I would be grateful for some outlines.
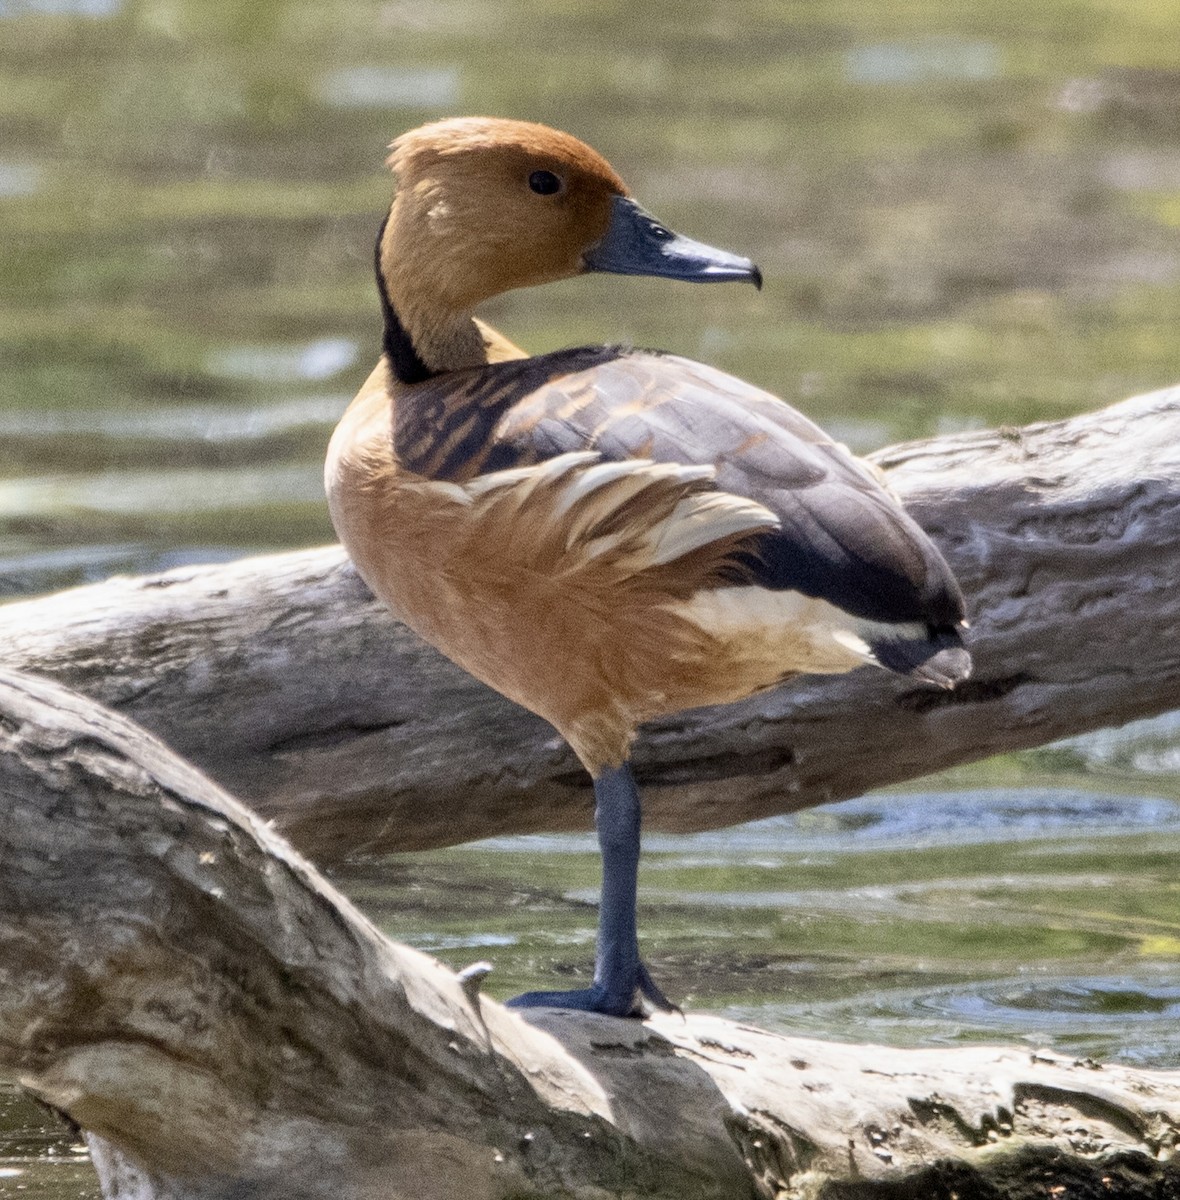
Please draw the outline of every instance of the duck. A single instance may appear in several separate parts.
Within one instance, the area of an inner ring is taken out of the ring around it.
[[[375,271],[383,328],[380,359],[332,434],[324,474],[332,522],[360,577],[397,618],[471,675],[547,721],[569,744],[592,780],[602,872],[593,978],[584,988],[527,992],[508,1003],[523,1008],[547,1006],[627,1017],[674,1009],[640,955],[636,917],[642,802],[629,759],[643,723],[691,708],[734,702],[802,675],[877,667],[932,687],[953,688],[971,673],[963,595],[944,557],[873,470],[780,398],[708,365],[669,353],[604,342],[530,355],[474,314],[480,304],[505,292],[595,272],[699,283],[746,282],[762,288],[762,275],[752,260],[675,233],[640,205],[605,158],[571,134],[526,121],[485,116],[441,119],[400,135],[387,160],[396,180],[391,205],[376,237]]]

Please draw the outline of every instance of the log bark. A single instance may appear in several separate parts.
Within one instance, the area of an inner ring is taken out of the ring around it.
[[[1023,1049],[895,1050],[782,1037],[705,1015],[637,1021],[566,1012],[511,1013],[421,953],[392,944],[258,818],[135,724],[51,683],[2,670],[0,696],[0,1066],[87,1131],[107,1200],[416,1200],[637,1197],[700,1200],[1062,1196],[1143,1197],[1175,1194],[1180,1175],[1174,1152],[1180,1128],[1180,1074],[1067,1060]]]
[[[964,433],[885,450],[875,457],[896,491],[944,550],[969,597],[976,675],[954,693],[935,692],[868,668],[846,676],[802,680],[742,704],[694,712],[651,725],[635,752],[648,827],[683,831],[716,827],[839,799],[955,764],[1168,710],[1180,697],[1180,387],[1070,420],[1018,429]],[[0,609],[0,638],[8,664],[53,677],[143,723],[319,858],[445,845],[492,834],[591,827],[592,800],[584,774],[550,727],[474,682],[401,627],[368,595],[336,547],[105,583]]]

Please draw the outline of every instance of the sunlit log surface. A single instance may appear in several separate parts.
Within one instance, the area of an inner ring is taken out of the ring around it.
[[[679,831],[715,827],[838,799],[964,761],[1167,710],[1180,699],[1180,387],[1064,422],[944,437],[886,450],[876,457],[894,488],[946,552],[969,598],[976,676],[952,695],[912,685],[878,671],[799,681],[740,705],[693,713],[650,726],[636,747],[648,827]],[[578,764],[548,726],[477,684],[417,640],[371,599],[335,547],[97,585],[0,609],[0,639],[8,664],[54,677],[140,721],[283,829],[302,848],[322,860],[359,852],[428,847],[502,833],[590,827],[591,795]]]
[[[778,1036],[707,1016],[635,1021],[572,1013],[535,1012],[526,1023],[421,953],[391,943],[261,821],[133,723],[51,683],[2,671],[0,692],[0,1068],[87,1131],[107,1200],[491,1200],[767,1198],[1134,1197],[1173,1195],[1180,1182],[1173,1155],[1180,1123],[1180,1072],[1143,1071],[996,1047],[903,1051]]]

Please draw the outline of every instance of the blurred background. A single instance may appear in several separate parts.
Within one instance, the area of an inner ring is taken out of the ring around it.
[[[959,428],[1061,417],[1180,381],[1180,0],[648,0],[238,0],[0,0],[0,598],[32,595],[109,576],[332,540],[319,478],[327,436],[380,346],[370,250],[391,189],[383,152],[397,132],[445,114],[478,113],[542,120],[584,137],[611,160],[647,207],[684,233],[755,257],[767,277],[765,291],[596,276],[501,298],[482,314],[530,350],[621,339],[706,359],[783,395],[858,450]],[[668,991],[688,1003],[786,1030],[900,1043],[996,1039],[1180,1067],[1180,806],[1180,721],[1168,717],[950,773],[908,789],[735,831],[649,841],[643,883],[648,958]],[[484,956],[497,963],[488,989],[499,996],[589,971],[597,858],[586,838],[525,838],[360,867],[342,882],[393,933],[459,966]],[[77,1146],[7,1091],[0,1099],[0,1195],[92,1196],[94,1180]]]

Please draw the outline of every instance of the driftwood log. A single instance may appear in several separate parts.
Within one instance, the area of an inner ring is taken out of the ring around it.
[[[716,827],[847,797],[954,764],[1167,710],[1180,701],[1180,390],[1174,387],[1071,420],[1016,429],[960,434],[885,450],[875,457],[894,488],[945,551],[968,594],[976,669],[973,680],[949,695],[866,669],[843,677],[806,679],[739,705],[687,714],[649,727],[636,749],[648,827],[681,830]],[[6,664],[49,676],[141,722],[321,860],[363,851],[424,848],[507,832],[590,827],[593,802],[584,773],[548,726],[469,679],[398,624],[370,597],[335,547],[106,583],[0,608],[0,639]]]
[[[108,1200],[495,1200],[512,1198],[892,1198],[1139,1197],[1176,1195],[1180,1171],[1172,1156],[1180,1130],[1180,1072],[1141,1071],[1013,1049],[977,1048],[903,1051],[782,1037],[706,1016],[638,1021],[536,1010],[525,1021],[421,953],[391,943],[258,818],[132,722],[47,681],[2,671],[0,692],[0,1067],[85,1129]]]

